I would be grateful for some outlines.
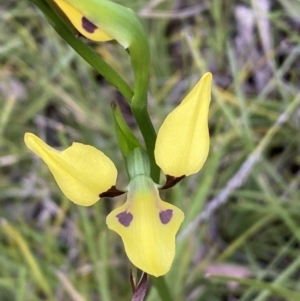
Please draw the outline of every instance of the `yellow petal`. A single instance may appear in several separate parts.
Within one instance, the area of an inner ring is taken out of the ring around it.
[[[60,152],[49,146],[36,136],[30,133],[26,133],[24,138],[26,146],[36,154],[41,157],[48,166],[58,185],[67,198],[79,205],[86,206],[90,206],[99,200],[99,194],[108,190],[111,186],[115,185],[117,176],[117,171],[112,161],[104,154],[102,152],[91,146],[78,143],[74,143],[68,148]]]
[[[106,220],[108,227],[118,233],[122,238],[127,256],[135,266],[149,274],[157,277],[165,274],[169,271],[175,255],[175,236],[184,218],[184,214],[181,210],[174,206],[161,200],[159,196],[158,191],[150,177],[140,175],[133,179],[128,186],[128,195],[127,200],[124,205],[114,210],[108,215]]]
[[[76,29],[85,37],[91,40],[96,41],[109,41],[113,39],[113,38],[109,36],[109,35],[99,28],[94,24],[80,12],[71,5],[65,1],[63,0],[54,0],[54,1],[60,8],[65,14]]]
[[[211,87],[212,77],[211,73],[206,73],[192,90],[185,98],[177,108],[176,108],[167,116],[159,130],[155,148],[155,154],[156,162],[165,174],[177,177],[185,175],[187,176],[198,172],[202,167],[207,158],[209,150],[208,114],[211,97]]]

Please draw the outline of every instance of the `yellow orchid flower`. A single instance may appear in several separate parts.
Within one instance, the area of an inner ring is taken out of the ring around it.
[[[122,238],[127,256],[135,266],[149,274],[157,277],[166,274],[171,267],[175,254],[175,236],[184,218],[183,212],[178,208],[160,199],[158,189],[158,185],[154,183],[150,176],[150,168],[148,158],[140,148],[134,148],[128,155],[127,164],[130,177],[130,182],[127,188],[127,199],[125,203],[111,212],[106,219],[108,227],[118,233]],[[210,101],[212,74],[206,73],[178,107],[169,114],[163,123],[158,133],[155,151],[156,162],[165,174],[177,178],[198,172],[202,167],[208,155],[209,144],[208,123],[208,110]],[[43,159],[48,166],[62,192],[72,201],[78,205],[89,206],[93,204],[116,184],[117,172],[113,163],[105,154],[91,146],[78,143],[74,143],[69,148],[60,152],[49,146],[36,136],[30,133],[25,133],[25,142],[27,147]]]

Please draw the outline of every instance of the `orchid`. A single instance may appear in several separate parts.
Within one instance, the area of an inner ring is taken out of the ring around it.
[[[179,208],[162,200],[159,195],[159,189],[169,187],[168,178],[173,184],[184,177],[198,172],[202,167],[208,155],[209,147],[208,114],[211,95],[211,85],[212,77],[211,73],[206,73],[187,96],[165,119],[158,132],[154,153],[156,162],[167,178],[167,183],[161,186],[154,182],[150,175],[150,163],[146,152],[141,147],[136,147],[127,154],[127,167],[130,180],[126,188],[127,200],[123,205],[113,210],[106,218],[107,226],[121,236],[128,258],[136,267],[149,274],[157,277],[166,274],[171,267],[175,254],[175,237],[184,218],[184,214]],[[25,133],[25,142],[27,147],[40,157],[47,165],[65,196],[77,205],[90,206],[97,202],[101,197],[106,196],[112,191],[122,191],[116,190],[117,178],[117,171],[115,165],[104,153],[89,145],[85,145],[77,142],[62,151],[55,150],[32,133]]]

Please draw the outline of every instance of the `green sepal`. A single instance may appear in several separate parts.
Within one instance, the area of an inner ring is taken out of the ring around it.
[[[124,119],[124,118],[120,109],[116,102],[113,102],[111,105],[112,109],[115,128],[117,138],[119,147],[124,158],[128,156],[129,152],[133,151],[136,148],[142,148],[141,144],[132,132]]]

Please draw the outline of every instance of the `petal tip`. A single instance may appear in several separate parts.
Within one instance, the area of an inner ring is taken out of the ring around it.
[[[35,147],[37,144],[41,144],[43,143],[37,136],[32,133],[28,132],[27,131],[24,135],[24,140],[26,147],[35,152]]]
[[[26,132],[24,135],[24,141],[26,145],[31,142],[29,141],[36,136],[35,135],[29,132]]]
[[[211,72],[206,72],[202,77],[202,79],[212,80],[213,76]]]

